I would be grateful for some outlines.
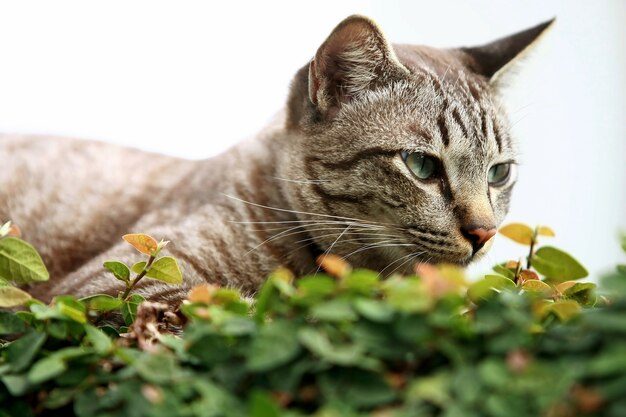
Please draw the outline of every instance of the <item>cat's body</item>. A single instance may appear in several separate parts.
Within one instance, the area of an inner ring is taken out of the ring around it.
[[[241,288],[252,294],[269,272],[281,265],[300,275],[316,271],[315,257],[323,253],[338,253],[356,265],[384,272],[409,271],[415,262],[449,262],[465,264],[482,255],[491,236],[506,213],[514,176],[508,169],[516,159],[505,119],[495,97],[493,77],[547,28],[545,24],[483,48],[446,50],[400,45],[390,46],[372,21],[361,17],[352,17],[341,23],[319,50],[313,62],[296,75],[285,114],[255,140],[244,142],[218,157],[201,161],[189,161],[93,142],[44,137],[0,136],[0,221],[10,219],[21,226],[25,238],[37,247],[51,272],[51,280],[30,290],[42,300],[64,292],[81,296],[101,292],[116,293],[121,287],[102,267],[104,260],[117,259],[132,265],[139,255],[120,239],[124,233],[144,233],[172,241],[165,251],[179,259],[185,280],[182,286],[169,286],[153,281],[143,280],[139,288],[146,296],[176,304],[192,286],[205,282]],[[506,179],[494,181],[494,168],[506,170]]]

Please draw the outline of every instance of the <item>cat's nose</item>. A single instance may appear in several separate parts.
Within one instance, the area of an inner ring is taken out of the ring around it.
[[[467,227],[462,227],[461,231],[464,237],[469,240],[472,245],[474,254],[478,252],[485,244],[488,241],[495,235],[497,231],[495,227],[482,227],[471,226]]]

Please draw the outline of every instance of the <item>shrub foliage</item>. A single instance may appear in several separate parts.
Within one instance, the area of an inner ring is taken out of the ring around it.
[[[166,306],[145,301],[131,290],[144,277],[179,283],[180,270],[173,257],[158,257],[165,244],[145,235],[125,235],[125,239],[148,258],[130,267],[111,260],[104,265],[120,283],[119,297],[96,295],[83,299],[59,295],[48,305],[31,298],[16,286],[48,275],[33,247],[19,239],[10,224],[0,230],[0,288],[13,288],[0,294],[1,306],[24,304],[25,310],[0,312],[0,416],[214,416],[291,417],[309,415],[322,417],[377,416],[515,417],[626,416],[626,267],[620,265],[597,292],[594,284],[577,282],[588,273],[573,257],[553,247],[538,247],[538,238],[553,235],[552,230],[515,224],[502,228],[501,233],[529,247],[527,258],[496,265],[492,274],[470,283],[457,268],[421,265],[414,276],[381,278],[375,272],[353,268],[330,253],[319,260],[324,272],[295,279],[286,269],[271,274],[252,302],[234,290],[207,285],[195,288],[178,312],[169,312]],[[117,314],[125,321],[121,328],[110,323]]]

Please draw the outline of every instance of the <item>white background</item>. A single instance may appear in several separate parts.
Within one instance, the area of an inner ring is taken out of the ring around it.
[[[244,137],[255,134],[284,104],[292,74],[309,60],[334,25],[351,13],[362,13],[376,19],[392,41],[447,46],[479,44],[557,16],[557,24],[523,64],[504,97],[521,150],[520,178],[508,220],[548,224],[558,232],[553,243],[577,256],[596,276],[624,258],[617,243],[618,232],[626,227],[626,1],[466,1],[373,1],[257,2],[67,1],[41,2],[0,0],[0,132],[44,133],[103,140],[188,158],[201,158],[217,154]],[[492,262],[520,256],[524,249],[499,237],[489,257],[473,271],[483,270]]]

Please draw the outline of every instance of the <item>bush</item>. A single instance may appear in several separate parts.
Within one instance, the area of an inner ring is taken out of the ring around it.
[[[165,243],[142,252],[149,256],[145,264],[129,268],[110,262],[107,267],[126,286],[118,298],[99,295],[80,300],[70,296],[57,296],[49,306],[35,300],[25,301],[28,311],[0,312],[0,335],[4,335],[0,361],[0,416],[245,416],[260,417],[316,415],[320,417],[373,416],[519,417],[536,416],[626,416],[626,266],[604,280],[603,294],[597,295],[593,284],[576,282],[587,273],[573,258],[558,249],[546,247],[535,250],[538,236],[551,235],[550,229],[513,225],[500,232],[531,247],[526,260],[496,265],[496,273],[469,284],[458,268],[422,266],[413,277],[392,277],[382,282],[376,272],[352,268],[331,254],[319,261],[326,272],[296,279],[286,270],[278,270],[269,277],[252,304],[235,290],[206,285],[195,288],[177,315],[158,303],[144,302],[131,290],[138,277],[160,275],[151,269]],[[106,323],[110,312],[122,313],[126,325],[119,329]],[[0,277],[7,275],[2,259],[7,244],[0,240]],[[168,277],[178,269],[168,260]]]

